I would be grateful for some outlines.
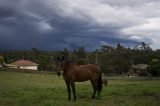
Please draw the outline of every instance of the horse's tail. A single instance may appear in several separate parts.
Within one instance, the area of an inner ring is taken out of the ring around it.
[[[99,76],[98,81],[98,95],[101,93],[102,89],[102,72]]]

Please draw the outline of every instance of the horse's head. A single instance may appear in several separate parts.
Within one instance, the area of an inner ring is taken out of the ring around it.
[[[64,57],[59,58],[61,57],[57,57],[56,62],[56,71],[58,76],[60,76],[62,71],[63,71],[65,60],[64,62]]]

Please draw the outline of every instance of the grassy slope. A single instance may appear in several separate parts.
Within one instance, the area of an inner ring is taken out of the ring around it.
[[[108,87],[103,89],[102,93],[100,98],[93,100],[91,99],[92,89],[90,82],[76,83],[77,102],[70,101],[69,103],[67,100],[67,96],[66,87],[62,77],[57,77],[56,75],[47,73],[30,73],[8,72],[0,72],[0,106],[22,106],[20,105],[27,106],[35,105],[40,106],[75,106],[73,105],[80,106],[134,106],[160,106],[160,80],[153,80],[149,79],[145,80],[141,80],[136,78],[107,78],[109,79],[109,83]]]

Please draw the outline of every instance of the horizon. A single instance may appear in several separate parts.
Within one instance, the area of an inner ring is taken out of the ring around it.
[[[87,52],[93,52],[97,50],[101,50],[103,46],[109,46],[114,48],[112,49],[116,49],[117,45],[102,45],[98,48],[93,50],[88,50],[84,47],[81,47],[73,49],[72,50],[67,48],[64,48],[60,50],[44,50],[39,48],[35,48],[33,47],[29,49],[25,50],[27,49],[22,50],[24,49],[19,49],[15,50],[11,49],[13,50],[9,49],[11,50],[4,50],[0,49],[0,52],[5,52],[3,51],[7,52],[14,51],[23,52],[27,52],[33,50],[31,49],[36,49],[40,51],[49,52],[60,52],[65,50],[63,49],[67,49],[69,52],[73,52],[74,50],[78,50],[80,48],[85,48],[83,49]],[[138,44],[133,46],[134,47],[126,47],[120,44],[121,46],[127,49],[135,50],[135,48],[139,43],[140,46],[142,42],[138,43]],[[154,49],[149,46],[153,52],[154,51],[160,50],[160,49]]]

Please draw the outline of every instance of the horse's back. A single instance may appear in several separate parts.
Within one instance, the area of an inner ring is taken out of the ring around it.
[[[74,70],[76,82],[77,80],[79,82],[92,79],[93,76],[98,76],[96,75],[100,73],[100,69],[99,66],[92,64],[86,64],[88,65],[83,65],[75,66]]]
[[[85,72],[90,71],[88,72],[93,72],[100,73],[100,67],[98,65],[92,64],[88,64],[86,65],[80,65],[76,68],[79,70],[81,70],[81,72],[84,71]]]
[[[102,73],[100,71],[100,67],[98,65],[92,64],[88,64],[86,65],[90,70],[90,71],[98,73]]]
[[[76,67],[74,71],[76,72],[74,72],[75,78],[75,80],[78,82],[90,80],[91,74],[88,68],[82,67],[84,66],[78,66],[80,67]]]

